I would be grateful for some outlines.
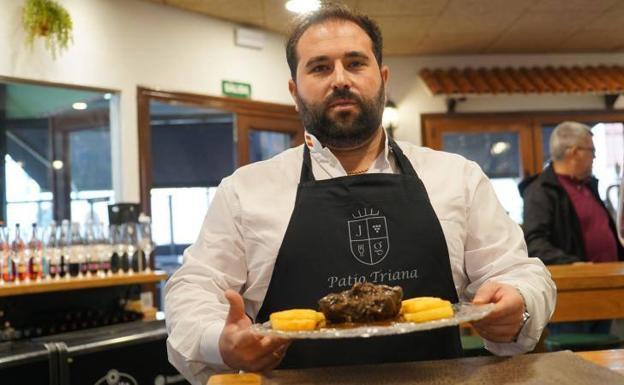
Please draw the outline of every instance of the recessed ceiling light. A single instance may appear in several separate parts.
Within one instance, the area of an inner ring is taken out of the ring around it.
[[[320,0],[290,0],[285,3],[286,9],[292,12],[299,13],[304,13],[314,11],[320,8],[321,4]]]
[[[110,100],[112,96],[112,94],[110,93],[105,93],[103,96],[104,99],[106,100]]]
[[[83,102],[77,102],[72,104],[72,108],[76,110],[83,110],[87,109],[87,104]]]

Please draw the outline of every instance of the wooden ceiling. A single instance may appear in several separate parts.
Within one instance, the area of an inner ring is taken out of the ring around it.
[[[572,53],[589,52],[601,53],[624,52],[624,0],[343,0],[341,2],[374,18],[383,31],[386,55],[476,54]],[[286,0],[147,0],[152,2],[159,3],[247,25],[285,34],[293,15],[283,7]]]

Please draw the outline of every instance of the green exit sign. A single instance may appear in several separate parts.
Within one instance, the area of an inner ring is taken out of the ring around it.
[[[229,97],[241,98],[250,99],[251,97],[251,85],[247,83],[238,82],[225,80],[222,80],[222,94]]]

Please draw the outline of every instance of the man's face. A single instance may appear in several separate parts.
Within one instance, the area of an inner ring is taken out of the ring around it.
[[[387,67],[380,68],[372,50],[372,42],[364,30],[352,22],[337,20],[330,20],[311,27],[302,35],[297,45],[298,62],[295,81],[290,79],[289,88],[306,129],[327,147],[346,148],[358,146],[370,138],[380,126],[385,100],[385,85],[388,75]]]
[[[576,146],[575,159],[575,163],[576,173],[578,177],[583,178],[589,177],[592,173],[593,161],[595,157],[595,148],[591,136],[587,136],[583,138],[578,146]]]

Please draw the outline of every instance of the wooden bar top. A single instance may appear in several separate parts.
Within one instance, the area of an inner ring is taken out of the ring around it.
[[[590,263],[563,265],[553,265],[547,266],[559,290],[605,289],[609,288],[624,287],[624,262],[609,262],[607,263]]]
[[[167,279],[167,274],[162,271],[149,272],[118,274],[105,277],[87,277],[66,279],[65,278],[35,282],[4,283],[0,284],[0,297],[4,297],[57,291],[74,290],[103,287],[118,286],[137,284],[154,283]]]
[[[583,358],[600,366],[608,368],[621,374],[624,376],[624,349],[613,349],[611,350],[592,351],[582,352],[576,352],[577,355]],[[624,378],[623,381],[624,384]]]
[[[567,351],[519,355],[512,357],[475,357],[447,360],[397,363],[289,370],[276,370],[266,374],[214,375],[208,381],[208,385],[315,385],[320,384],[349,385],[389,384],[396,385],[472,385],[495,384],[534,385],[624,385],[624,375],[606,368],[621,367],[623,350],[588,352],[584,356]]]

